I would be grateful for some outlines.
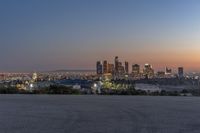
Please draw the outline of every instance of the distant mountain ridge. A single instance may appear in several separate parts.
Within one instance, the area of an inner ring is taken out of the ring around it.
[[[68,69],[64,70],[66,69],[63,69],[59,70],[54,70],[49,72],[95,72],[97,70],[85,69],[79,69],[71,70],[73,69]]]

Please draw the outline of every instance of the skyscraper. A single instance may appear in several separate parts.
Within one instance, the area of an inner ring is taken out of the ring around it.
[[[184,75],[184,71],[183,67],[178,67],[178,76],[179,78],[183,78]]]
[[[125,62],[125,73],[128,74],[129,72],[129,64],[126,60]]]
[[[115,73],[118,74],[119,72],[119,60],[117,55],[115,58],[115,62],[114,60],[115,64]]]
[[[104,74],[108,73],[108,62],[105,60],[104,59],[103,66],[103,72]]]
[[[133,66],[132,64],[132,72],[133,76],[139,76],[140,72],[140,66],[138,64],[134,64]]]
[[[103,66],[101,61],[97,61],[96,66],[96,70],[97,74],[103,74]]]
[[[124,74],[125,70],[123,64],[122,66],[122,62],[118,62],[118,74],[120,75]]]
[[[149,78],[154,76],[154,71],[151,65],[149,64],[145,64],[143,72],[144,76],[147,76],[145,77]]]
[[[108,64],[108,73],[114,74],[114,64]]]

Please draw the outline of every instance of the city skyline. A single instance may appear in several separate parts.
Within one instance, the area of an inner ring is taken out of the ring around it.
[[[90,69],[95,70],[97,60],[105,60],[114,63],[114,57],[119,56],[121,60],[129,62],[129,67],[133,64],[137,64],[142,65],[146,63],[152,64],[156,71],[163,70],[167,67],[174,69],[180,67],[184,67],[184,71],[195,71],[200,72],[200,52],[199,54],[200,46],[200,19],[199,15],[200,9],[200,1],[194,0],[168,0],[170,1],[154,0],[150,1],[146,0],[109,0],[111,1],[103,0],[88,0],[82,1],[80,0],[70,1],[59,0],[61,1],[49,0],[40,1],[38,0],[21,0],[17,1],[13,0],[2,0],[0,3],[0,15],[1,19],[0,24],[0,55],[1,59],[0,68],[0,72],[21,72],[40,71],[64,69]]]
[[[131,63],[131,64],[125,60],[121,60],[121,58],[117,56],[116,55],[112,62],[105,59],[104,60],[100,60],[96,61],[96,71],[97,75],[109,74],[114,75],[122,75],[133,74],[137,76],[138,76],[139,73],[142,74],[146,73],[153,74],[153,75],[157,73],[158,75],[158,73],[166,75],[177,74],[177,73],[181,73],[179,77],[182,77],[184,74],[184,68],[183,66],[179,66],[176,68],[170,68],[170,67],[166,65],[165,68],[159,69],[153,69],[156,68],[152,66],[152,64],[147,63],[143,64]],[[146,68],[147,70],[147,71],[145,70]]]

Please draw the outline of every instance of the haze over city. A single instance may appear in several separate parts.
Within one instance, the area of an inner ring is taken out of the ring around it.
[[[0,72],[15,72],[38,71],[65,69],[90,69],[95,70],[96,61],[106,59],[111,62],[114,61],[114,56],[119,56],[122,61],[127,61],[131,64],[136,63],[140,64],[151,63],[156,70],[164,69],[167,66],[174,68],[182,65],[186,71],[200,71],[200,65],[199,55],[200,45],[200,14],[200,1],[196,0],[135,0],[73,0],[69,1],[59,0],[36,0],[32,1],[22,0],[0,0],[0,47],[1,45],[0,54],[1,59],[0,68]]]

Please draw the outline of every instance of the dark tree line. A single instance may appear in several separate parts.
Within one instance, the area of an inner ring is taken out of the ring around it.
[[[32,90],[28,90],[18,89],[15,87],[1,87],[0,90],[0,94],[81,94],[80,90],[74,89],[73,88],[59,85],[51,85],[51,86],[39,89]]]
[[[160,91],[156,91],[152,92],[143,90],[136,90],[133,88],[130,88],[126,89],[120,89],[112,90],[106,89],[102,89],[101,94],[104,95],[136,95],[151,96],[180,96],[181,92],[175,91],[166,91],[164,90]]]
[[[101,89],[101,93],[98,95],[134,95],[159,96],[177,96],[190,94],[194,96],[200,96],[200,89],[185,89],[179,92],[177,91],[164,91],[166,90],[159,91],[155,91],[153,92],[141,90],[136,90],[133,86],[126,89],[113,89],[103,88]],[[0,87],[0,94],[77,94],[75,95],[83,94],[81,95],[88,94],[92,94],[92,91],[90,90],[85,90],[73,89],[72,87],[59,85],[51,85],[51,86],[44,88],[32,90],[33,91],[27,90],[20,90],[14,87]]]

